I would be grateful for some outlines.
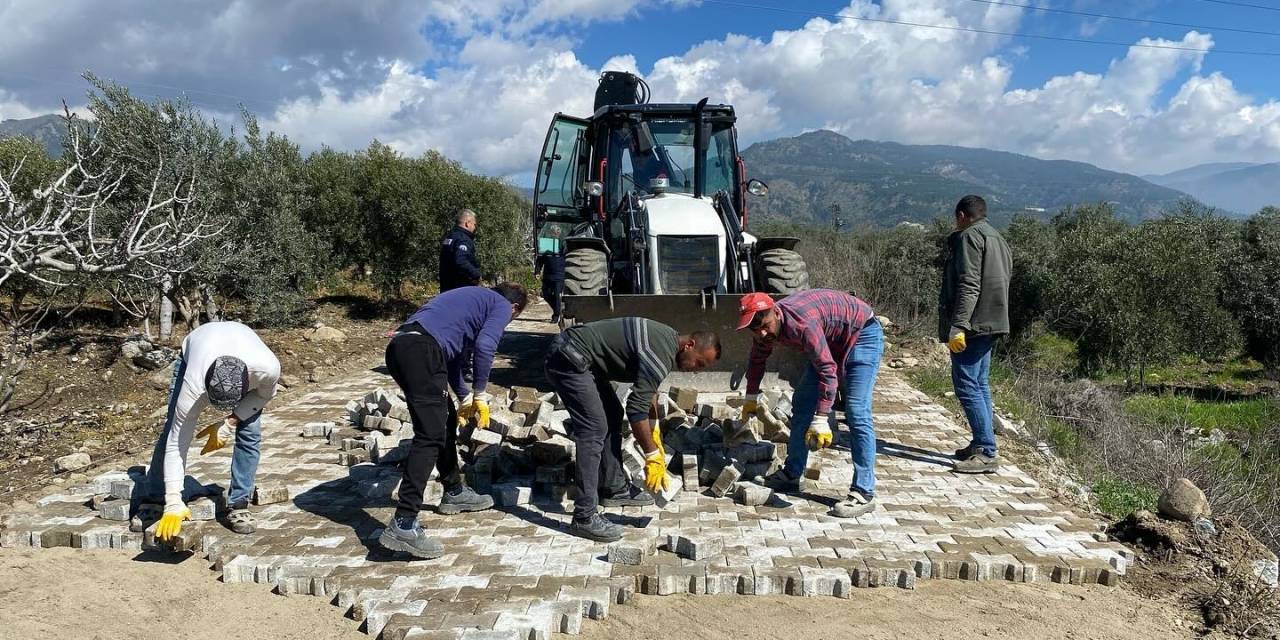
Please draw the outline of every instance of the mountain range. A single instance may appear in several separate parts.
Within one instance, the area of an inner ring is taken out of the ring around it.
[[[844,225],[890,226],[902,222],[926,223],[936,218],[949,219],[957,199],[972,192],[987,199],[993,221],[1000,225],[1019,213],[1047,219],[1063,207],[1075,204],[1110,202],[1122,218],[1135,221],[1156,217],[1188,196],[1228,213],[1246,216],[1269,204],[1280,206],[1280,163],[1209,163],[1161,175],[1138,176],[1105,170],[1083,162],[1038,159],[1031,156],[979,148],[854,140],[832,131],[818,130],[791,137],[755,143],[742,152],[749,176],[763,180],[771,186],[767,201],[752,203],[752,217],[831,225],[835,206]],[[0,121],[0,137],[26,136],[41,142],[54,157],[60,155],[64,123],[60,115],[52,114],[31,118]]]
[[[59,157],[62,153],[62,138],[66,131],[63,116],[54,114],[49,114],[32,118],[22,119],[10,119],[0,121],[0,138],[15,137],[28,137],[44,145],[51,157]]]
[[[1185,192],[1203,202],[1225,210],[1244,215],[1251,214],[1266,206],[1280,206],[1280,162],[1266,163],[1215,163],[1203,164],[1166,174],[1144,176],[1148,181]]]
[[[752,209],[756,216],[806,223],[831,224],[834,207],[838,207],[843,224],[888,226],[904,222],[926,223],[936,218],[949,219],[959,198],[972,192],[986,198],[993,221],[1000,225],[1020,213],[1045,218],[1072,204],[1110,202],[1122,218],[1133,221],[1155,217],[1189,195],[1124,173],[1108,171],[1083,162],[1039,159],[1025,155],[977,148],[935,145],[915,145],[852,139],[831,131],[819,130],[793,137],[755,143],[742,152],[750,176],[764,180],[771,187],[767,203]]]

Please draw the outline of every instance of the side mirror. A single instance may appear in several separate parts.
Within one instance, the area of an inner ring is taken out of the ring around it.
[[[747,190],[750,194],[760,197],[768,196],[769,187],[763,181],[756,179],[752,179],[748,181]]]

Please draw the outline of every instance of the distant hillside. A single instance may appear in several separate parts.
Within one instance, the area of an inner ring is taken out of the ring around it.
[[[1268,205],[1280,206],[1280,162],[1263,164],[1259,163],[1213,163],[1199,165],[1167,174],[1146,177],[1153,182],[1189,193],[1201,201],[1212,206],[1242,215],[1249,215]]]
[[[62,153],[62,139],[65,132],[65,122],[61,115],[50,114],[26,119],[12,119],[0,121],[0,138],[15,137],[21,136],[31,138],[43,144],[52,157],[59,157]]]
[[[1019,212],[1048,218],[1062,207],[1082,203],[1112,202],[1120,216],[1134,221],[1155,216],[1188,195],[1125,173],[1107,171],[1086,163],[1066,161],[1048,161],[1018,154],[973,148],[854,140],[824,129],[794,137],[753,144],[742,153],[750,175],[766,181],[770,187],[769,204],[752,209],[759,216],[829,224],[832,204],[838,205],[846,225],[890,226],[904,221],[927,222],[938,217],[949,218],[959,197],[974,192],[986,198],[994,221],[1003,223]]]

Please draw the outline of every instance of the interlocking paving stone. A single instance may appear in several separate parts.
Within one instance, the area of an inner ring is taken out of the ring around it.
[[[566,534],[571,512],[557,495],[530,494],[533,477],[506,478],[492,485],[502,507],[488,512],[442,516],[429,509],[422,513],[423,524],[446,545],[444,557],[418,562],[380,549],[375,540],[392,512],[400,470],[338,455],[348,431],[351,400],[394,383],[367,369],[302,394],[281,396],[265,415],[258,497],[281,501],[254,507],[258,531],[242,537],[215,522],[189,522],[178,545],[206,555],[226,582],[266,582],[280,593],[324,596],[386,638],[546,638],[551,633],[578,633],[584,617],[599,618],[635,593],[775,594],[850,597],[851,588],[880,587],[912,588],[921,579],[1117,584],[1133,557],[1123,546],[1094,538],[1102,524],[1069,511],[1017,465],[1005,464],[996,475],[954,475],[948,452],[969,441],[964,422],[909,385],[898,371],[882,370],[873,399],[880,450],[877,460],[877,510],[855,520],[827,516],[830,502],[845,495],[852,479],[847,430],[840,430],[834,448],[812,455],[800,495],[777,494],[764,506],[745,506],[729,498],[686,491],[665,507],[605,509],[609,516],[627,527],[626,537],[612,553],[628,550],[627,564],[610,564],[610,547]],[[89,505],[95,495],[127,496],[139,469],[100,474],[84,486],[60,488],[29,510],[4,515],[0,546],[141,549],[151,536],[127,532],[127,523],[99,519]],[[188,472],[198,484],[227,483],[229,449],[207,456],[192,455]],[[671,538],[706,541],[693,561],[662,549]],[[306,425],[329,422],[338,424],[327,439]],[[536,323],[517,323],[529,331],[546,331]],[[438,483],[428,497],[439,500]]]

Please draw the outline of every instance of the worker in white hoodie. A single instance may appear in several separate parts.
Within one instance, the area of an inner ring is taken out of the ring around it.
[[[182,524],[191,514],[183,499],[187,451],[193,436],[207,438],[201,455],[223,448],[234,440],[226,522],[235,533],[248,534],[255,530],[254,521],[248,509],[260,456],[261,414],[265,406],[274,396],[281,369],[279,361],[252,329],[238,322],[210,322],[192,331],[184,340],[179,358],[175,364],[168,404],[167,416],[148,469],[145,491],[133,523],[134,528],[145,528],[158,517],[157,538],[168,541],[180,533]],[[221,423],[215,423],[196,433],[199,416],[207,405],[226,415]]]

